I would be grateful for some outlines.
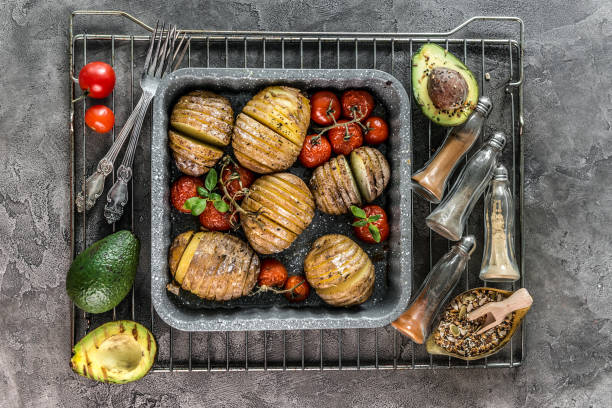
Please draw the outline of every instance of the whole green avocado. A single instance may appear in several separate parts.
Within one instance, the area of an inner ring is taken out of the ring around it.
[[[94,313],[103,313],[118,305],[129,292],[133,284],[138,264],[140,245],[138,240],[130,231],[120,230],[94,243],[74,259],[66,277],[66,288],[68,295],[78,307],[87,312]]]

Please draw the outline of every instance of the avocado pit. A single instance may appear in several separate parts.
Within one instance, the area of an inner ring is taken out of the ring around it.
[[[454,110],[462,107],[466,99],[468,92],[468,85],[466,81],[458,71],[444,67],[438,67],[432,69],[429,74],[427,89],[430,98],[435,107],[441,110],[448,111]]]

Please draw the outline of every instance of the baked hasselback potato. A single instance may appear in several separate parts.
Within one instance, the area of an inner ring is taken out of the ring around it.
[[[310,181],[310,189],[312,190],[317,206],[321,211],[327,214],[337,215],[341,214],[348,213],[351,205],[355,205],[359,206],[362,202],[357,185],[353,176],[348,162],[345,156],[339,155],[325,163],[315,169]]]
[[[309,101],[298,89],[285,86],[270,86],[257,93],[246,105],[243,109],[243,113],[251,117],[291,141],[301,149],[309,125],[310,117],[310,105]]]
[[[234,128],[232,140],[232,145],[235,156],[241,165],[257,173],[265,174],[288,169],[292,166],[300,153],[301,147],[260,122],[241,112],[237,117]]]
[[[258,178],[250,187],[250,192],[241,204],[242,208],[254,215],[246,216],[241,216],[241,224],[248,240],[254,250],[261,254],[270,254],[279,252],[289,247],[298,236],[311,222],[314,215],[314,201],[311,193],[306,184],[298,177],[289,173],[276,173]]]
[[[233,126],[233,111],[229,100],[212,92],[204,90],[195,90],[181,97],[173,108],[170,119],[170,124],[173,128],[187,136],[197,139],[205,143],[223,147],[229,144]]]
[[[352,150],[350,158],[352,171],[362,196],[367,203],[371,202],[382,194],[390,179],[390,167],[384,155],[377,149],[365,146]]]
[[[318,295],[327,303],[333,306],[351,306],[363,303],[370,297],[373,291],[375,278],[375,271],[374,266],[368,256],[359,245],[344,235],[336,234],[328,234],[317,239],[304,260],[304,269],[307,281],[315,290]]]
[[[170,247],[169,256],[169,265],[171,274],[175,282],[181,288],[207,300],[224,301],[241,297],[249,293],[255,285],[260,269],[258,256],[244,241],[232,235],[219,232],[200,232],[188,231],[177,236]],[[167,288],[172,291],[172,283]]]
[[[223,155],[223,151],[216,147],[182,135],[170,129],[168,133],[169,139],[169,146],[172,151],[173,157],[178,168],[183,173],[192,176],[200,176],[208,172],[209,169],[214,166]]]

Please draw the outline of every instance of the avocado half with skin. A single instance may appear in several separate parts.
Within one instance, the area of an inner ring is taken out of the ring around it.
[[[425,115],[434,122],[442,126],[456,126],[465,122],[477,105],[479,91],[477,82],[472,72],[454,55],[439,45],[431,43],[425,43],[413,57],[412,62],[412,85],[415,98]]]
[[[515,333],[530,308],[529,306],[525,308],[516,310],[513,315],[510,329],[504,338],[499,343],[496,347],[484,353],[471,356],[463,356],[457,353],[450,352],[438,345],[435,341],[434,335],[438,328],[433,329],[425,344],[426,344],[426,349],[429,354],[450,356],[467,361],[471,361],[481,359],[497,353],[508,343]],[[471,289],[456,296],[454,299],[460,299],[464,296],[478,289],[491,291],[499,293],[505,298],[509,297],[513,292],[490,287],[484,288],[479,288]]]
[[[149,372],[154,362],[157,350],[157,345],[153,336],[149,330],[138,323],[126,320],[105,323],[92,331],[79,341],[73,348],[73,355],[70,361],[70,366],[74,372],[82,376],[101,382],[122,384],[140,379]]]
[[[90,313],[103,313],[118,305],[129,292],[133,284],[138,265],[140,244],[138,240],[130,231],[120,230],[94,243],[75,258],[68,272],[66,279],[66,288],[68,295],[79,308]]]

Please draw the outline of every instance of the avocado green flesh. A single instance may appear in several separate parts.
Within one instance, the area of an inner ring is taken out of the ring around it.
[[[137,380],[146,375],[154,363],[157,350],[157,346],[153,336],[147,328],[135,322],[126,320],[109,322],[95,329],[88,334],[75,345],[70,363],[71,368],[79,375],[101,382],[114,383],[125,383]]]
[[[137,238],[130,231],[122,230],[108,236],[92,245],[75,258],[68,272],[66,279],[66,289],[69,296],[80,309],[91,313],[103,313],[118,305],[129,292],[133,284],[138,264],[140,244]]]
[[[414,56],[412,62],[412,86],[415,99],[420,106],[424,114],[432,121],[442,126],[456,126],[466,121],[469,116],[473,111],[478,101],[478,84],[472,72],[456,57],[453,54],[436,44],[430,43],[425,43]],[[429,71],[438,66],[442,66],[457,71],[465,80],[468,86],[468,90],[464,106],[458,109],[450,111],[444,111],[439,109],[434,105],[429,96],[428,89]]]

